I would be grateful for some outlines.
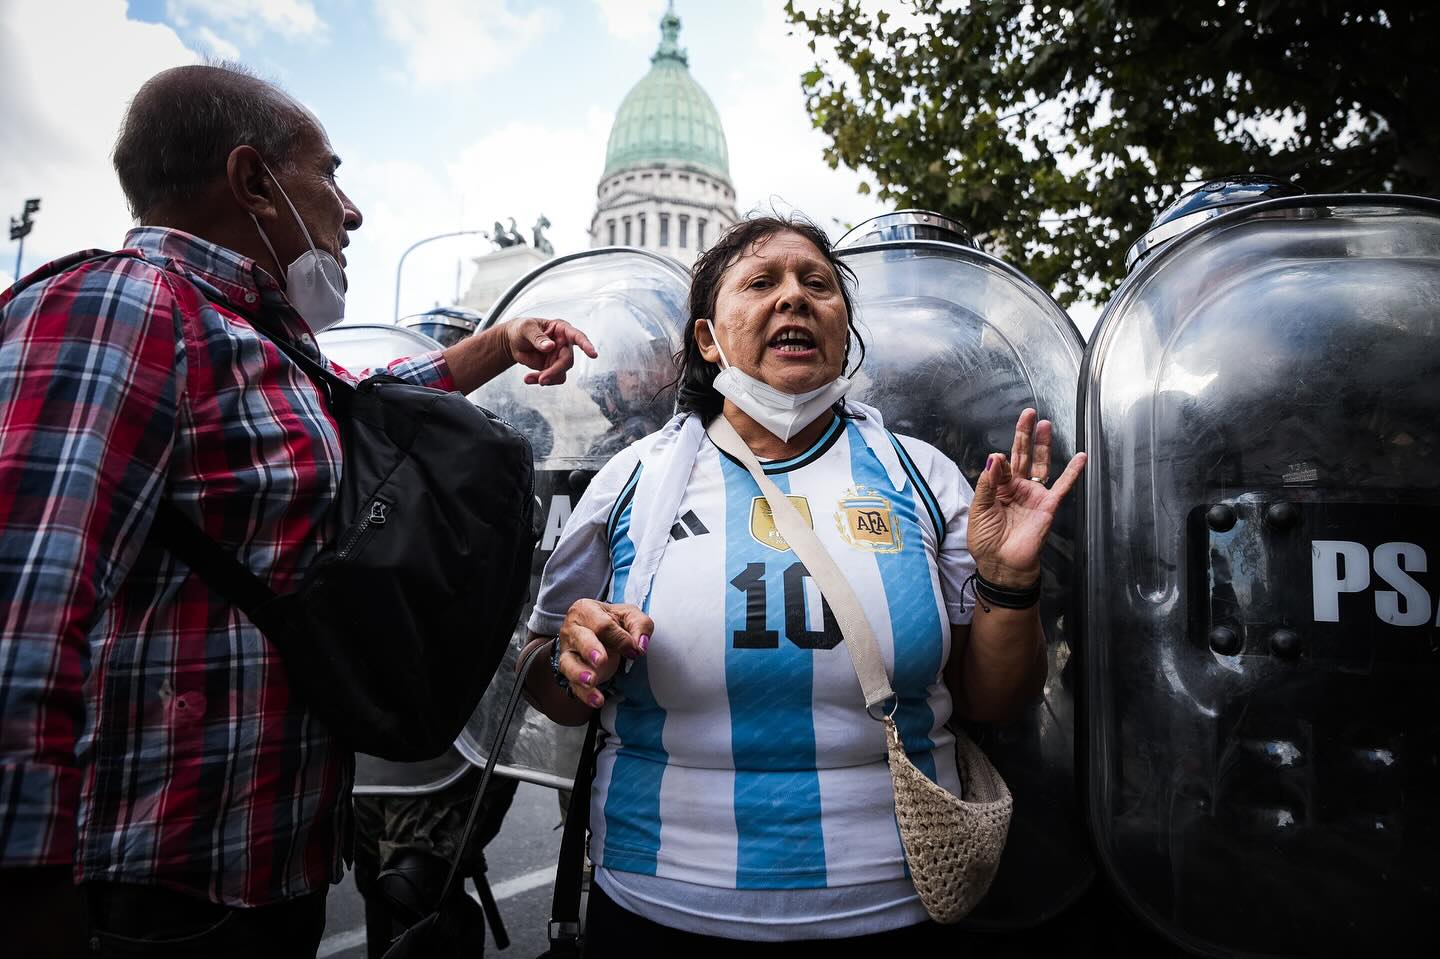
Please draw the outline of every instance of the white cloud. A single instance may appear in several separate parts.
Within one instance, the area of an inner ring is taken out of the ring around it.
[[[44,201],[25,249],[25,271],[62,254],[90,247],[118,248],[131,221],[108,157],[126,104],[143,82],[162,69],[198,60],[170,27],[127,20],[125,0],[20,0],[0,4],[0,115],[5,118],[5,148],[0,151],[0,200],[16,209],[0,211],[0,216],[18,214],[21,199],[39,196]],[[6,244],[0,257],[13,265],[14,244]],[[58,68],[58,64],[84,64],[84,70]]]
[[[167,15],[180,26],[189,26],[193,14],[225,25],[253,42],[263,29],[291,38],[317,36],[324,33],[325,25],[311,0],[167,0]]]
[[[781,5],[766,5],[755,30],[746,61],[733,69],[729,96],[717,105],[726,131],[732,177],[742,215],[755,207],[804,213],[837,239],[846,227],[887,211],[888,207],[872,197],[856,192],[863,177],[847,168],[830,171],[822,156],[828,139],[812,125],[800,86],[800,75],[814,63],[814,56],[800,37],[790,34]]]
[[[454,84],[463,84],[511,65],[554,19],[547,10],[537,9],[523,15],[511,11],[509,0],[412,0],[406,4],[390,0],[375,0],[374,10],[387,35],[401,47],[407,65],[402,76],[416,87],[431,88]]]
[[[528,242],[536,219],[543,213],[554,225],[545,233],[560,254],[589,248],[588,228],[612,115],[596,110],[572,128],[518,122],[493,131],[457,150],[454,159],[440,174],[414,161],[368,163],[360,153],[339,142],[336,147],[351,157],[342,172],[347,193],[359,204],[366,219],[347,250],[348,268],[347,320],[358,322],[388,322],[393,314],[395,272],[400,256],[409,245],[425,237],[461,229],[490,229],[497,219],[507,224],[512,216]],[[492,249],[481,236],[440,240],[419,248],[405,260],[399,313],[403,316],[455,300],[457,259],[461,264],[460,290],[468,289],[472,258]]]
[[[658,26],[666,5],[664,0],[594,0],[608,31],[612,36],[629,41],[659,38]]]
[[[213,55],[223,60],[236,61],[240,60],[240,52],[238,47],[221,37],[208,27],[202,27],[197,31],[197,36],[209,49]]]

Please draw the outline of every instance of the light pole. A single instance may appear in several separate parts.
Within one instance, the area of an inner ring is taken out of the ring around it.
[[[10,220],[10,240],[19,242],[15,272],[15,281],[19,282],[23,255],[24,238],[30,233],[34,225],[31,215],[39,211],[41,198],[32,198],[25,200],[21,216],[18,220],[12,216]]]
[[[402,269],[407,256],[418,247],[435,240],[462,235],[482,235],[488,239],[492,236],[489,231],[476,229],[454,231],[435,235],[423,238],[410,245],[401,255],[398,261],[396,273],[393,323],[398,324]]]

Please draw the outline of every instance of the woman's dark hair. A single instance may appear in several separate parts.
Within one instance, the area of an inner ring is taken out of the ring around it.
[[[771,215],[752,217],[739,221],[719,237],[715,244],[701,254],[693,266],[689,302],[689,317],[684,332],[682,349],[673,357],[677,368],[678,409],[697,413],[707,425],[723,408],[723,397],[712,387],[720,367],[701,356],[695,333],[695,321],[702,318],[713,318],[719,290],[726,271],[747,252],[774,235],[788,232],[799,235],[816,247],[833,269],[845,308],[849,332],[845,354],[847,373],[853,372],[849,365],[851,339],[859,345],[859,356],[853,367],[858,369],[865,356],[865,344],[856,325],[851,289],[857,283],[853,270],[837,257],[826,233],[803,216],[795,215],[784,217]]]

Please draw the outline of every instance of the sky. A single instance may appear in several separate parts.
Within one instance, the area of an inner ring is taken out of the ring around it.
[[[126,103],[146,78],[167,67],[212,58],[237,59],[280,85],[319,116],[343,161],[339,180],[365,216],[348,249],[347,320],[386,323],[393,314],[397,259],[412,242],[435,234],[516,219],[523,234],[544,213],[557,254],[585,248],[611,121],[626,92],[645,74],[658,42],[662,0],[0,0],[0,215],[18,215],[26,197],[43,199],[24,250],[24,272],[78,248],[118,248],[132,223],[108,159]],[[712,98],[724,123],[739,211],[771,206],[802,211],[835,234],[886,209],[857,191],[858,173],[829,169],[821,157],[826,139],[810,125],[798,81],[814,57],[784,21],[782,0],[677,0],[691,72]],[[454,300],[457,281],[467,286],[469,259],[492,249],[482,236],[431,242],[407,257],[403,270],[401,316]],[[6,234],[0,249],[0,289],[12,282],[17,249]]]

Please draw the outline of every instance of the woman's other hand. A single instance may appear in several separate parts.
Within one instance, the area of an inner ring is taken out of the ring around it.
[[[968,546],[982,578],[1008,588],[1027,588],[1039,577],[1042,549],[1058,508],[1076,482],[1087,461],[1087,453],[1077,453],[1051,488],[1045,485],[1050,471],[1052,424],[1047,420],[1038,420],[1037,410],[1026,408],[1019,417],[1010,458],[1001,453],[991,454],[977,484],[969,515]]]
[[[576,699],[596,709],[604,704],[605,698],[598,687],[615,676],[625,659],[636,659],[645,654],[653,631],[653,621],[638,607],[628,604],[610,604],[591,599],[581,599],[572,604],[558,634],[559,652],[558,666],[570,684],[570,689]]]

